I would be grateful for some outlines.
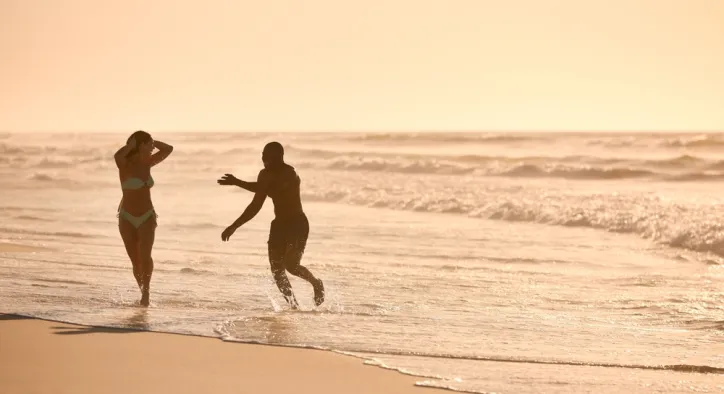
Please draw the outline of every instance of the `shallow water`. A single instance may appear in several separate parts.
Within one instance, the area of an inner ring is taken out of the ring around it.
[[[176,146],[174,154],[154,171],[154,201],[159,211],[152,304],[148,311],[135,306],[138,295],[117,229],[115,211],[120,195],[111,157],[118,135],[86,136],[47,136],[9,135],[0,141],[1,240],[46,246],[56,252],[0,254],[0,303],[2,311],[75,322],[214,336],[227,340],[325,348],[355,355],[377,364],[419,375],[419,383],[475,392],[523,393],[640,392],[716,392],[724,390],[724,240],[718,220],[721,201],[712,175],[697,181],[681,182],[681,174],[720,166],[714,157],[722,144],[712,136],[574,136],[486,137],[482,134],[440,135],[286,135],[288,161],[299,170],[312,233],[303,262],[326,282],[327,301],[313,309],[311,286],[296,278],[291,279],[303,311],[289,311],[272,282],[266,258],[266,243],[272,203],[227,243],[220,242],[220,232],[242,212],[252,195],[216,185],[215,180],[226,171],[251,179],[259,167],[257,151],[272,135],[219,135],[210,141],[191,134],[157,136]],[[534,165],[543,171],[506,171]],[[651,174],[628,176],[646,166]],[[635,150],[650,146],[645,158]]]

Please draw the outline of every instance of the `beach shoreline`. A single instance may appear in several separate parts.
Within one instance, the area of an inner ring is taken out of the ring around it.
[[[361,360],[327,351],[289,347],[226,342],[216,338],[182,334],[152,332],[140,330],[77,325],[13,314],[0,314],[0,377],[6,393],[77,393],[82,392],[105,393],[195,393],[204,391],[218,393],[391,393],[410,394],[424,392],[442,392],[446,390],[415,386],[416,381],[424,379],[404,375],[395,371],[365,365]]]

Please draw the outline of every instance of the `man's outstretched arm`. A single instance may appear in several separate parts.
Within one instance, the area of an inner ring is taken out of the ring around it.
[[[218,180],[217,179],[217,183],[221,185],[231,185],[239,187],[251,192],[256,193],[258,189],[258,185],[257,182],[248,182],[238,179],[234,175],[230,174],[226,174]]]
[[[268,186],[270,181],[268,173],[267,174],[263,169],[259,174],[256,184],[256,191],[253,199],[239,218],[234,221],[222,234],[222,240],[226,242],[237,229],[255,217],[261,209],[267,196]]]

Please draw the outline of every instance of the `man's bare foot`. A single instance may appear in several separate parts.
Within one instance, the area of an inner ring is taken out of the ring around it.
[[[314,293],[314,301],[316,306],[320,306],[324,301],[325,297],[325,291],[323,283],[321,279],[318,279],[317,283],[313,285]]]
[[[285,299],[289,304],[292,310],[296,310],[299,309],[299,306],[297,301],[294,295],[292,294],[290,297],[286,296],[284,296]]]

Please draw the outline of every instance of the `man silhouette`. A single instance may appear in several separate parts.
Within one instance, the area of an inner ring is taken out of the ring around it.
[[[284,150],[279,142],[270,142],[264,148],[262,155],[264,167],[259,173],[256,182],[246,182],[238,179],[231,174],[226,174],[217,181],[220,185],[230,185],[237,186],[254,193],[254,198],[239,218],[221,233],[222,241],[227,241],[238,228],[255,217],[262,207],[267,196],[271,197],[274,205],[275,218],[271,223],[268,244],[268,255],[272,273],[278,288],[293,309],[298,309],[298,304],[285,271],[309,282],[313,286],[315,306],[323,304],[325,292],[322,280],[318,279],[305,267],[300,264],[309,234],[309,223],[302,207],[300,191],[301,181],[294,168],[284,162]]]

